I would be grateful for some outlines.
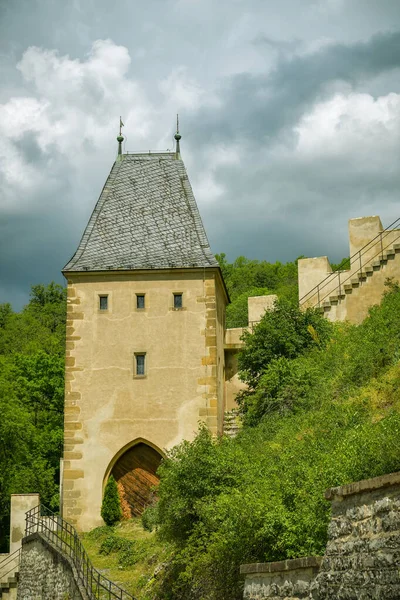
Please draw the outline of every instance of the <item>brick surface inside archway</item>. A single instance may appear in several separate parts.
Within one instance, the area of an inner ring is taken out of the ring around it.
[[[156,473],[161,461],[161,455],[151,447],[143,443],[139,443],[128,450],[118,459],[111,472],[117,482],[123,485],[127,501],[131,509],[132,515],[140,515],[149,503],[153,494],[151,489],[158,484],[159,479]]]

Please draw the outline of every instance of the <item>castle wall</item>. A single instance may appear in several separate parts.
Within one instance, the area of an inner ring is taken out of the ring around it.
[[[268,563],[259,563],[242,565],[240,569],[241,574],[245,575],[244,594],[243,596],[244,600],[265,600],[269,598],[276,600],[300,600],[309,598],[311,587],[319,570],[321,559],[320,557],[306,557],[297,559]]]
[[[399,569],[400,547],[400,472],[328,489],[324,497],[332,503],[332,516],[328,531],[328,542],[324,557],[301,558],[273,563],[260,563],[241,566],[241,573],[245,575],[244,596],[245,600],[288,599],[328,600],[395,599],[400,598],[400,573]]]
[[[217,386],[217,370],[223,371],[222,315],[225,304],[219,310],[219,322],[217,306],[224,300],[221,293],[217,299],[216,279],[220,275],[216,269],[188,271],[141,272],[97,275],[92,273],[68,274],[67,343],[66,366],[65,425],[63,500],[63,516],[82,530],[88,530],[102,523],[100,512],[104,479],[116,454],[135,440],[143,440],[160,451],[170,448],[183,440],[192,440],[197,431],[199,419],[205,421],[213,432],[217,431],[218,402],[223,404],[223,388]],[[146,353],[146,376],[135,377],[135,353]],[[173,309],[173,292],[183,293],[183,309]],[[98,296],[108,294],[109,309],[104,311],[99,310]],[[136,294],[145,294],[145,310],[136,310]]]
[[[368,309],[372,306],[380,303],[385,290],[385,281],[390,278],[396,281],[400,281],[400,264],[399,249],[394,250],[394,246],[400,244],[400,230],[396,229],[384,231],[379,216],[356,218],[349,221],[349,240],[351,264],[349,269],[332,273],[331,267],[327,257],[300,259],[298,263],[299,298],[302,308],[319,306],[324,311],[327,318],[333,322],[347,320],[358,325],[368,314]],[[379,259],[384,256],[384,260]]]

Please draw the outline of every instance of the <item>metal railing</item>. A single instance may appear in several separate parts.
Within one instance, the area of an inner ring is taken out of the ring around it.
[[[350,257],[346,259],[331,273],[318,284],[304,295],[299,301],[300,307],[307,303],[309,307],[321,306],[321,303],[328,297],[336,294],[339,299],[344,295],[344,284],[354,277],[362,275],[364,267],[370,265],[372,261],[378,257],[381,260],[386,260],[384,253],[390,247],[400,238],[400,231],[395,228],[396,225],[400,225],[400,218],[398,218],[384,230],[380,232],[364,246]],[[388,242],[386,238],[394,231],[399,231],[399,235]],[[350,269],[343,270],[344,265],[349,263]],[[375,251],[377,246],[378,250],[375,254],[371,255]],[[352,265],[357,265],[353,270]],[[368,259],[365,258],[368,253]],[[328,287],[330,291],[326,291]]]
[[[61,552],[69,557],[75,567],[80,584],[83,586],[91,600],[136,600],[133,596],[111,581],[102,575],[98,570],[94,568],[84,548],[74,527],[69,523],[42,505],[39,505],[26,513],[26,535],[37,533],[41,534],[45,539],[58,548]]]
[[[4,581],[5,582],[4,578],[8,576],[9,574],[14,572],[18,570],[20,562],[21,554],[21,548],[18,548],[16,551],[9,555],[4,559],[0,563],[0,582]]]

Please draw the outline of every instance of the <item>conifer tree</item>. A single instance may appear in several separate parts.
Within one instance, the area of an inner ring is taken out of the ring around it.
[[[110,526],[114,525],[121,520],[122,516],[122,512],[119,494],[117,484],[112,474],[108,480],[105,490],[102,505],[101,511],[101,515],[106,525]]]

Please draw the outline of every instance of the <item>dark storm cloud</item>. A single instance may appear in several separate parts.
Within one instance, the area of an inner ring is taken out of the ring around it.
[[[190,131],[196,134],[196,142],[201,143],[205,129],[211,132],[219,140],[227,140],[239,137],[243,139],[250,138],[253,142],[268,143],[268,138],[273,139],[280,130],[292,126],[305,110],[319,99],[326,97],[332,92],[326,88],[327,84],[337,81],[355,84],[364,79],[400,67],[400,31],[376,35],[367,42],[348,45],[340,44],[330,45],[311,54],[280,59],[278,65],[271,73],[254,75],[249,73],[242,73],[231,78],[221,91],[222,103],[219,110],[215,108],[203,110],[189,123]]]

